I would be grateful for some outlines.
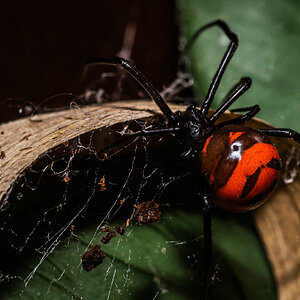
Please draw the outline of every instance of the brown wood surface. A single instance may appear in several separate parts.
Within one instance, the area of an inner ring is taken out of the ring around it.
[[[293,183],[280,188],[276,192],[272,197],[272,199],[254,213],[256,225],[262,239],[276,279],[279,299],[284,300],[293,300],[300,299],[300,191],[299,174],[298,180]]]
[[[35,160],[46,151],[76,136],[94,129],[113,125],[122,121],[127,121],[152,116],[154,112],[158,112],[157,106],[153,103],[148,101],[133,101],[105,104],[98,106],[92,106],[64,111],[39,115],[14,121],[0,126],[0,151],[1,155],[0,162],[1,169],[0,178],[0,196],[2,202],[8,200],[3,197],[10,188],[15,179]],[[278,293],[281,300],[300,299],[300,182],[299,175],[292,184],[280,186],[269,202],[254,212],[256,224],[272,266],[277,283]],[[284,142],[283,151],[287,151],[291,148],[292,144]],[[171,109],[185,109],[176,105],[171,105]]]

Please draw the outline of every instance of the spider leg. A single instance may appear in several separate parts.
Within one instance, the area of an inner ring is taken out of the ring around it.
[[[250,78],[246,77],[241,79],[238,85],[236,85],[236,89],[232,91],[229,95],[227,99],[224,100],[224,101],[217,109],[209,119],[213,124],[223,113],[226,109],[230,106],[243,94],[250,88],[252,82]]]
[[[208,192],[204,190],[204,194],[202,195],[202,199],[203,221],[204,243],[204,297],[202,298],[207,299],[209,279],[210,268],[212,260],[212,239],[211,218],[211,212],[212,204],[211,199]]]
[[[243,82],[243,78],[241,78],[229,91],[224,98],[222,102],[222,104],[225,100],[226,99],[230,97],[234,92],[235,94],[235,89],[236,91]]]
[[[218,87],[227,66],[235,52],[238,46],[238,38],[236,34],[232,32],[228,26],[224,21],[220,20],[216,20],[204,26],[199,28],[194,34],[188,43],[185,50],[188,51],[193,43],[202,32],[207,29],[216,26],[220,28],[226,35],[230,41],[230,43],[213,78],[204,101],[201,107],[201,112],[206,115],[210,107]]]
[[[283,137],[287,138],[291,138],[295,141],[300,144],[300,133],[288,128],[272,128],[270,129],[256,129],[260,132],[268,136]]]
[[[100,153],[106,153],[108,150],[120,145],[121,144],[129,140],[129,139],[136,138],[140,136],[148,136],[160,134],[171,133],[175,133],[180,131],[182,129],[178,127],[170,128],[164,128],[148,130],[143,130],[136,132],[135,133],[126,135],[121,139],[109,145],[102,149],[101,149]]]
[[[245,115],[229,120],[221,123],[216,126],[218,128],[228,125],[237,124],[243,124],[247,122],[253,118],[260,110],[260,108],[258,105],[254,105],[254,106],[231,110],[237,112],[248,111]]]
[[[168,120],[170,122],[175,125],[176,120],[176,116],[171,110],[167,104],[157,91],[152,84],[133,64],[126,60],[120,57],[115,57],[110,59],[102,58],[97,58],[89,59],[87,63],[89,65],[98,64],[105,65],[120,66],[124,69],[140,84],[150,97],[157,105]]]
[[[254,109],[252,108],[259,105],[255,105],[253,106],[240,108],[232,109],[230,109],[230,112],[243,112],[248,111]]]

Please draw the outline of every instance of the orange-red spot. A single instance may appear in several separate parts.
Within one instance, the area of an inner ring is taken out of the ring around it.
[[[215,178],[214,174],[215,172],[216,167],[217,167],[219,162],[221,158],[221,155],[219,155],[214,163],[214,164],[210,173],[210,184],[212,184],[214,182]]]
[[[230,132],[229,134],[230,144],[234,142],[237,138],[243,134],[245,132]]]
[[[69,183],[71,179],[69,178],[71,177],[65,176],[63,180],[64,180],[65,183]]]
[[[107,188],[106,187],[106,183],[105,174],[100,180],[98,183],[100,186],[100,191],[102,192],[106,190]]]
[[[213,136],[212,134],[205,142],[203,149],[202,148],[202,153],[205,154],[207,150],[208,145],[210,141]]]
[[[278,179],[279,171],[271,168],[266,167],[267,163],[273,159],[280,159],[277,150],[272,144],[262,143],[257,143],[250,148],[244,151],[241,159],[238,163],[230,178],[227,181],[226,185],[219,189],[216,194],[216,202],[221,206],[226,207],[238,206],[240,204],[244,205],[251,201],[255,196],[264,193],[268,193]],[[249,193],[245,197],[241,198],[242,192],[248,177],[252,175],[259,167],[263,167],[255,185]]]

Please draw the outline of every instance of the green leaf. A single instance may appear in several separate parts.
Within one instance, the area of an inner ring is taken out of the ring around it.
[[[179,9],[187,41],[195,31],[201,26],[216,19],[223,19],[238,36],[240,41],[239,47],[228,68],[222,81],[214,106],[218,104],[234,84],[242,77],[248,76],[252,78],[253,84],[250,90],[238,100],[234,107],[251,106],[258,103],[262,109],[258,117],[267,121],[277,127],[289,127],[299,131],[300,127],[299,117],[300,107],[300,86],[298,82],[300,77],[300,61],[298,55],[300,44],[299,34],[300,30],[300,1],[257,0],[251,1],[227,0],[223,1],[213,0],[209,1],[189,0],[181,0]],[[203,98],[224,52],[228,41],[220,29],[210,29],[197,39],[190,53],[191,70],[195,80],[195,86],[198,97]]]
[[[25,278],[31,271],[36,270],[25,289],[23,281],[19,278],[11,281],[0,292],[1,299],[142,299],[200,299],[203,287],[203,238],[201,213],[194,210],[182,210],[165,211],[160,222],[151,224],[131,226],[127,228],[124,236],[118,236],[105,245],[101,246],[107,256],[103,263],[90,272],[86,272],[82,269],[80,260],[85,250],[98,243],[104,233],[95,235],[97,224],[89,224],[84,228],[75,228],[74,233],[52,252],[45,257],[35,255],[18,267]],[[274,286],[263,251],[247,215],[238,218],[228,215],[224,218],[221,214],[213,219],[213,227],[214,257],[212,277],[210,281],[210,299],[275,299]]]

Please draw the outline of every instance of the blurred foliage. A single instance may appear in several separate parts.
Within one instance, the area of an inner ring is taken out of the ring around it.
[[[300,44],[299,34],[300,30],[300,1],[264,0],[245,1],[233,0],[218,1],[214,0],[209,1],[197,0],[183,0],[178,3],[184,33],[188,40],[199,27],[216,19],[223,19],[239,37],[239,47],[228,68],[221,83],[214,106],[218,104],[234,84],[242,77],[248,76],[252,78],[253,84],[250,90],[243,95],[233,107],[251,106],[258,103],[262,109],[258,117],[277,127],[289,127],[299,131],[300,127],[299,117],[300,109],[300,86],[298,82],[300,75],[300,62],[298,55]],[[195,79],[195,89],[199,98],[203,99],[216,69],[228,43],[227,39],[220,29],[213,28],[204,33],[198,38],[190,52],[190,69]]]

